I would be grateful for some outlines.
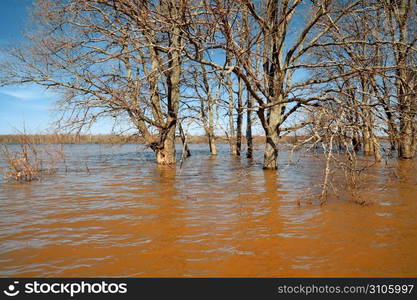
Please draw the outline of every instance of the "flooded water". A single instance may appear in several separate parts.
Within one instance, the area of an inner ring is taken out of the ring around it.
[[[206,145],[191,145],[192,156],[180,168],[159,167],[154,164],[152,154],[135,145],[118,146],[110,148],[103,145],[68,145],[66,149],[68,170],[32,183],[18,183],[0,182],[0,276],[37,276],[88,277],[92,276],[179,277],[195,276],[206,277],[246,277],[373,276],[417,276],[417,180],[415,163],[402,161],[387,166],[383,164],[372,167],[368,176],[362,180],[361,196],[373,204],[365,206],[359,205],[344,195],[344,191],[339,189],[339,197],[330,196],[326,205],[320,206],[316,197],[323,172],[322,162],[312,155],[299,156],[292,164],[288,164],[288,154],[283,151],[280,158],[280,172],[263,171],[261,167],[261,151],[257,151],[255,161],[230,158],[226,145],[220,145],[219,155],[215,158],[209,157]]]

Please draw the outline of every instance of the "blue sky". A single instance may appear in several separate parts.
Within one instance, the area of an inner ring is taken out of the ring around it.
[[[56,97],[51,93],[36,86],[9,86],[0,88],[0,134],[11,134],[16,133],[16,130],[22,130],[24,126],[28,132],[32,133],[45,131],[49,126],[52,119],[51,107]],[[32,4],[32,0],[0,0],[0,46],[2,50],[6,47],[17,44],[23,40],[23,30],[25,29]]]

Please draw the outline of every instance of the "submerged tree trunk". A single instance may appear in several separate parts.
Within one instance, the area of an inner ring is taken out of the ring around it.
[[[262,125],[265,131],[266,141],[263,166],[264,169],[277,169],[278,157],[278,143],[280,135],[280,127],[284,120],[286,94],[284,90],[284,81],[291,81],[291,75],[286,73],[281,66],[284,64],[283,55],[283,47],[285,36],[287,21],[291,18],[290,14],[288,19],[281,22],[277,16],[279,16],[280,5],[278,1],[269,1],[266,14],[266,18],[270,24],[270,32],[265,31],[264,34],[265,41],[263,47],[263,69],[265,74],[269,97],[267,97],[267,104],[270,106],[265,117],[264,111],[259,109],[257,113],[261,120]]]
[[[398,153],[399,158],[406,159],[411,159],[413,156],[413,139],[415,138],[413,135],[413,122],[415,114],[412,109],[413,104],[415,100],[415,94],[410,87],[410,81],[415,71],[410,68],[408,63],[410,46],[413,42],[413,37],[409,35],[409,18],[413,18],[410,12],[415,1],[399,0],[391,12],[398,28],[398,40],[396,40],[394,49],[397,68],[396,69],[396,88],[397,92],[400,122]]]
[[[390,145],[390,149],[391,151],[395,151],[397,148],[397,129],[394,121],[392,119],[390,114],[387,121],[388,125],[388,133]]]
[[[405,121],[401,121],[400,130],[400,132],[401,130],[398,151],[399,149],[399,157],[403,159],[409,159],[413,158],[413,134],[411,126],[411,122]]]
[[[175,128],[174,126],[169,129],[165,139],[162,141],[162,145],[154,150],[156,155],[156,160],[158,164],[163,165],[168,165],[175,164],[176,160],[175,155]]]
[[[242,133],[243,113],[243,98],[242,100],[243,94],[243,84],[241,79],[239,77],[238,82],[238,89],[237,110],[237,115],[236,128],[237,132],[236,143],[236,154],[240,156],[241,151],[242,139]]]
[[[262,121],[265,132],[265,138],[266,136],[265,147],[263,169],[277,169],[278,155],[278,145],[280,136],[280,132],[279,128],[282,123],[283,119],[283,114],[285,110],[285,106],[286,105],[282,104],[283,96],[279,95],[274,99],[274,103],[277,103],[269,109],[266,120]],[[260,109],[256,112],[262,117],[263,113]]]
[[[181,52],[182,40],[181,31],[178,26],[174,26],[169,42],[172,49],[168,54],[168,64],[170,71],[166,74],[167,94],[167,114],[166,129],[162,129],[162,134],[163,138],[161,142],[162,146],[156,149],[156,159],[158,164],[165,165],[175,164],[176,160],[175,155],[175,136],[178,119],[178,115],[180,95],[180,82],[182,69],[181,68]],[[181,16],[181,9],[180,4],[175,1],[168,1],[166,5],[165,9],[172,12],[173,15],[178,18]]]
[[[380,162],[382,160],[381,149],[380,144],[376,136],[374,135],[373,134],[372,138],[374,154],[374,158],[375,162]]]
[[[209,102],[209,120],[207,136],[208,138],[209,147],[211,155],[217,155],[216,137],[214,131],[214,120],[213,103],[213,99],[210,99]]]
[[[179,123],[178,126],[181,139],[183,146],[183,148],[186,153],[185,157],[190,157],[191,155],[191,153],[189,149],[187,139],[182,127],[181,123]]]
[[[365,127],[363,130],[363,149],[364,155],[373,155],[374,153],[374,142],[372,138],[373,135],[369,127],[365,125]]]
[[[272,132],[266,134],[266,141],[264,155],[263,169],[277,169],[278,157],[278,152],[279,132],[277,131],[272,131]]]
[[[278,147],[280,135],[280,127],[283,121],[284,114],[285,110],[285,104],[282,104],[284,99],[282,95],[278,95],[274,100],[275,105],[269,109],[267,120],[264,125],[264,127],[266,138],[266,143],[265,148],[263,168],[266,169],[277,169],[278,155]],[[260,113],[258,110],[258,114]]]
[[[247,151],[247,158],[253,158],[253,146],[252,127],[252,118],[251,113],[252,103],[252,99],[248,91],[247,96],[247,124],[246,131]]]
[[[414,120],[413,125],[413,134],[412,149],[413,153],[412,153],[414,157],[417,153],[417,120]]]
[[[209,147],[211,155],[217,155],[217,149],[215,136],[209,134],[208,137]]]
[[[233,113],[234,109],[233,96],[232,81],[231,76],[229,73],[227,76],[227,81],[226,83],[229,96],[228,110],[229,120],[229,136],[230,154],[234,156],[238,155],[236,144],[236,138],[234,126],[234,118]]]
[[[215,117],[214,111],[215,99],[213,99],[211,92],[211,88],[209,84],[208,85],[208,80],[206,74],[206,73],[203,74],[204,78],[204,81],[205,87],[207,91],[208,97],[208,129],[206,132],[206,134],[208,138],[209,147],[211,155],[217,155],[216,136],[215,137],[214,126],[214,115]],[[217,90],[218,95],[220,92],[220,87],[218,87],[218,92]],[[219,96],[219,95],[218,96],[217,94],[217,99]]]

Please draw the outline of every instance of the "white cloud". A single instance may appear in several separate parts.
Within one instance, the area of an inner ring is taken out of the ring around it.
[[[9,87],[0,89],[0,93],[10,96],[14,97],[21,100],[26,100],[45,99],[49,99],[55,96],[56,96],[56,94],[49,90],[43,89],[45,88],[34,86],[30,86],[32,87]]]

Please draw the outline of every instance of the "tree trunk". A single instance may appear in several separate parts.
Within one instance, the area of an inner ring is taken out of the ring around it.
[[[210,151],[211,155],[217,155],[217,150],[215,137],[213,135],[209,134],[208,137]]]
[[[168,133],[162,144],[162,147],[160,148],[155,149],[157,164],[164,165],[170,165],[175,164],[176,160],[175,155],[175,126],[174,126],[170,128]]]
[[[252,127],[251,111],[252,103],[252,99],[248,91],[247,96],[247,108],[248,106],[247,115],[247,126],[246,130],[247,150],[247,158],[253,158],[253,146]]]
[[[184,149],[186,153],[185,157],[190,157],[191,155],[191,153],[188,146],[187,139],[182,127],[181,123],[178,124],[181,139],[183,146]]]
[[[227,88],[229,95],[229,104],[228,108],[229,120],[229,136],[230,154],[234,156],[238,155],[237,152],[236,142],[236,138],[234,126],[234,122],[233,109],[234,111],[233,97],[232,82],[229,74],[228,73]]]
[[[284,120],[284,115],[286,107],[284,100],[286,96],[284,89],[284,81],[290,78],[286,78],[286,71],[282,70],[283,60],[283,48],[281,47],[284,43],[285,36],[284,32],[287,25],[285,18],[283,22],[279,20],[279,9],[281,5],[279,1],[268,1],[266,16],[269,23],[269,31],[264,31],[263,69],[266,76],[269,97],[267,99],[267,104],[271,106],[267,110],[267,114],[265,119],[264,111],[259,108],[257,112],[260,117],[262,125],[265,131],[266,139],[263,167],[265,169],[277,170],[278,156],[278,145],[280,133],[279,128]]]
[[[358,136],[359,136],[358,133],[355,132],[353,135],[352,140],[352,145],[355,152],[359,152],[361,149],[362,145]]]
[[[209,125],[208,123],[209,129],[208,138],[209,142],[209,146],[211,155],[217,155],[216,139],[214,131],[214,99],[210,98],[212,97],[210,95],[208,104],[209,106]]]
[[[380,162],[382,160],[381,149],[380,144],[376,136],[374,135],[373,134],[372,139],[374,152],[374,156],[375,162]]]
[[[394,121],[389,117],[387,123],[388,121],[388,133],[390,145],[390,149],[391,151],[395,151],[397,148],[397,129]]]
[[[282,102],[283,96],[279,94],[274,103],[278,103],[275,106],[271,107],[268,113],[267,124],[264,128],[266,136],[266,143],[265,148],[263,168],[266,169],[277,169],[278,153],[278,145],[280,136],[280,132],[279,128],[283,121],[283,117],[285,109],[285,104],[278,104]],[[260,113],[258,109],[258,114]]]
[[[401,131],[398,151],[399,149],[399,158],[404,159],[409,159],[413,158],[413,137],[412,130],[410,122],[405,122],[405,124],[401,124]]]
[[[266,141],[264,155],[263,169],[273,169],[273,170],[277,169],[278,155],[278,150],[279,134],[277,131],[273,131],[266,134]]]
[[[236,138],[234,126],[234,118],[233,114],[234,110],[234,100],[233,89],[232,85],[233,85],[231,73],[227,73],[226,76],[226,87],[228,94],[229,98],[228,103],[229,128],[229,136],[230,154],[234,156],[238,155],[237,151],[236,142]],[[226,64],[230,66],[230,55],[228,52],[226,55]]]
[[[417,123],[415,120],[413,123],[413,127],[412,144],[412,155],[415,156],[417,152]]]
[[[398,43],[396,43],[395,55],[397,68],[396,73],[396,85],[400,118],[400,126],[398,150],[398,157],[404,159],[411,159],[413,156],[413,128],[412,121],[414,118],[412,110],[412,104],[415,100],[408,84],[409,78],[408,53],[408,46],[410,43],[407,18],[410,16],[407,11],[411,10],[411,6],[412,2],[404,0],[398,1],[396,9],[393,12],[398,28]]]
[[[204,65],[200,65],[202,71],[201,73],[203,84],[204,90],[207,95],[207,99],[201,98],[201,117],[203,124],[204,129],[206,134],[211,155],[217,155],[216,141],[215,132],[215,125],[214,127],[215,122],[214,118],[216,113],[214,112],[216,101],[219,97],[220,91],[220,85],[218,85],[217,95],[213,99],[212,94],[212,89],[209,83],[209,80],[207,76],[207,72]],[[206,109],[205,105],[207,102],[208,117],[206,113]]]
[[[236,131],[237,129],[236,148],[236,155],[240,155],[241,151],[242,137],[242,132],[243,114],[243,110],[242,106],[243,106],[242,100],[243,94],[243,84],[241,79],[239,77],[238,82],[238,87],[237,112]]]
[[[363,149],[364,155],[370,155],[374,154],[374,143],[372,139],[372,134],[367,126],[365,127],[363,131]]]
[[[246,104],[247,108],[246,119],[246,136],[247,150],[246,157],[250,159],[253,158],[253,148],[252,125],[252,110],[251,112],[252,104],[252,97],[247,88],[246,93],[247,99]],[[248,14],[245,13],[243,17],[243,35],[245,44],[247,49],[251,49],[251,30],[248,18]],[[255,69],[258,69],[258,64],[259,58],[254,55],[255,59],[254,63],[255,65]],[[246,60],[251,61],[251,54],[249,50],[247,53]],[[259,50],[260,44],[258,43],[255,50],[258,54]],[[243,110],[242,113],[243,115]]]

